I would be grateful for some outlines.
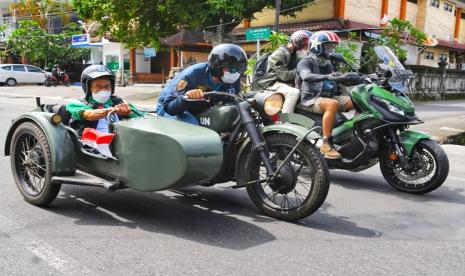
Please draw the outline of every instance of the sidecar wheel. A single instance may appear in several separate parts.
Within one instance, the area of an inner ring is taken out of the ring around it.
[[[238,176],[238,184],[244,184],[250,197],[257,207],[261,209],[266,215],[282,220],[289,221],[294,221],[307,217],[316,211],[323,203],[328,193],[329,187],[329,172],[325,161],[316,149],[308,143],[303,143],[293,154],[280,171],[280,176],[274,181],[266,181],[266,170],[257,151],[250,151],[248,160],[240,165]],[[288,154],[295,146],[297,142],[296,137],[285,134],[271,134],[266,137],[266,143],[270,152],[273,165],[277,168],[282,162]],[[262,183],[246,184],[258,180],[262,180]]]
[[[433,141],[424,139],[420,141],[415,145],[409,158],[411,158],[414,166],[411,170],[403,170],[397,162],[388,160],[388,153],[384,153],[380,158],[380,168],[383,176],[388,183],[396,189],[403,192],[414,194],[422,194],[430,192],[440,187],[447,178],[449,170],[449,162],[446,154],[439,144]]]
[[[10,158],[13,175],[17,186],[20,192],[26,201],[34,205],[44,206],[48,204],[56,198],[62,185],[51,183],[52,172],[51,169],[52,164],[50,147],[43,131],[35,124],[31,122],[25,122],[18,126],[13,135],[10,147],[11,158]]]

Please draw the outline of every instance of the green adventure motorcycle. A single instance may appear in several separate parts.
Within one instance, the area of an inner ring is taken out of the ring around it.
[[[374,48],[378,56],[383,62],[380,66],[381,70],[376,74],[366,76],[355,73],[347,73],[340,83],[344,86],[355,86],[349,93],[356,112],[354,118],[348,119],[340,112],[337,116],[336,123],[332,133],[332,146],[342,154],[342,159],[326,159],[329,169],[337,169],[348,170],[357,172],[373,166],[379,162],[382,174],[388,183],[398,190],[414,194],[421,194],[430,192],[442,185],[448,176],[449,168],[449,162],[447,156],[441,147],[427,134],[407,129],[412,125],[423,123],[415,114],[414,105],[405,93],[408,88],[408,83],[414,76],[412,71],[406,70],[390,49],[384,46],[379,46]],[[314,124],[321,126],[322,115],[310,113],[297,106],[296,114],[282,115],[280,120],[308,126]]]

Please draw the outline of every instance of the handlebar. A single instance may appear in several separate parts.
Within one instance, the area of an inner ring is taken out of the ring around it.
[[[232,98],[236,100],[242,101],[242,99],[241,97],[237,95],[219,91],[213,91],[209,92],[205,92],[204,94],[204,98],[202,99],[190,99],[185,95],[181,96],[184,101],[191,102],[210,102],[211,99],[209,99],[216,96],[219,97],[228,97]]]

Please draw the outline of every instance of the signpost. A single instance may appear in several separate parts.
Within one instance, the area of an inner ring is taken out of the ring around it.
[[[144,56],[147,57],[155,57],[156,55],[156,49],[154,48],[144,48]]]
[[[267,39],[270,37],[271,33],[271,29],[268,27],[262,27],[260,28],[248,28],[246,31],[246,40],[249,41],[255,41],[256,39],[257,45],[257,61],[260,57],[260,40],[263,39]]]
[[[90,37],[89,34],[81,34],[79,35],[73,35],[72,38],[72,46],[73,48],[89,46],[90,41]]]

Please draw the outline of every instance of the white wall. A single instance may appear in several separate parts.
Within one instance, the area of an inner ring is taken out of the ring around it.
[[[403,48],[407,50],[407,59],[405,63],[407,65],[417,65],[418,60],[418,47],[413,45],[405,45],[401,48]]]
[[[143,49],[137,49],[136,52],[136,73],[151,73],[151,63],[150,58],[146,58],[144,55]]]

